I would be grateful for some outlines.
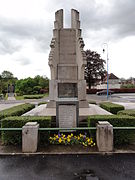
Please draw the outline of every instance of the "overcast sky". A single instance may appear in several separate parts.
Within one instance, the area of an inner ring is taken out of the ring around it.
[[[80,17],[82,34],[85,44],[85,50],[90,49],[96,51],[101,54],[102,58],[106,59],[106,54],[102,54],[103,44],[108,43],[109,65],[109,73],[113,73],[120,78],[122,77],[126,78],[131,77],[135,77],[135,0],[0,0],[0,74],[3,70],[7,70],[13,73],[18,78],[34,77],[36,75],[45,75],[50,77],[50,70],[48,66],[48,57],[50,49],[50,44],[52,36],[53,24],[55,16],[55,12],[60,9],[64,9],[64,23],[65,27],[70,27],[70,15],[72,7],[80,12]]]

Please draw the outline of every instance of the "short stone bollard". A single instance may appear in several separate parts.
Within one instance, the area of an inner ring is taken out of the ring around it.
[[[98,121],[97,125],[96,138],[98,150],[101,152],[109,152],[113,151],[113,126],[107,121]]]
[[[22,128],[22,152],[29,153],[33,153],[37,151],[38,139],[38,132],[39,124],[36,122],[29,122],[25,124]]]

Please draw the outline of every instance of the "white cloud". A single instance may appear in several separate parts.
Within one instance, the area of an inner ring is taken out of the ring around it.
[[[102,44],[106,41],[109,45],[109,50],[110,60],[109,65],[110,71],[116,73],[117,76],[122,77],[135,76],[134,65],[135,55],[134,51],[135,43],[135,10],[135,0],[103,0],[105,1],[97,0],[61,0],[22,0],[0,0],[0,69],[0,73],[4,70],[10,70],[15,75],[20,78],[22,77],[33,76],[38,74],[50,76],[48,64],[49,45],[52,37],[53,24],[56,10],[63,8],[64,10],[65,27],[70,27],[70,12],[72,8],[77,9],[80,13],[81,26],[86,49],[95,50],[102,54]]]

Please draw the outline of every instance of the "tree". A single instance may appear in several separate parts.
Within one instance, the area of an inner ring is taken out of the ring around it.
[[[16,83],[16,93],[21,94],[19,95],[30,94],[39,94],[40,92],[40,90],[48,89],[49,87],[49,79],[46,77],[40,76],[38,75],[33,78],[27,78],[19,80]]]
[[[95,84],[97,81],[98,80],[103,80],[106,74],[106,71],[104,66],[105,62],[106,61],[102,59],[100,55],[100,54],[97,53],[97,52],[89,50],[84,51],[86,52],[86,58],[87,64],[85,68],[85,78],[88,85],[89,89],[91,89],[91,86]]]
[[[13,74],[9,71],[6,71],[6,70],[2,72],[1,77],[4,79],[10,79],[14,78]]]
[[[0,93],[4,93],[4,95],[7,91],[8,85],[10,84],[11,85],[15,84],[16,80],[17,82],[17,78],[15,78],[13,74],[9,71],[4,70],[0,75]]]

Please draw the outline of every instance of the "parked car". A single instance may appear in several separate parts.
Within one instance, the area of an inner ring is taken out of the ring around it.
[[[98,95],[107,95],[107,90],[103,90],[96,93]],[[108,93],[108,95],[110,95],[114,93],[113,91],[109,90]]]

